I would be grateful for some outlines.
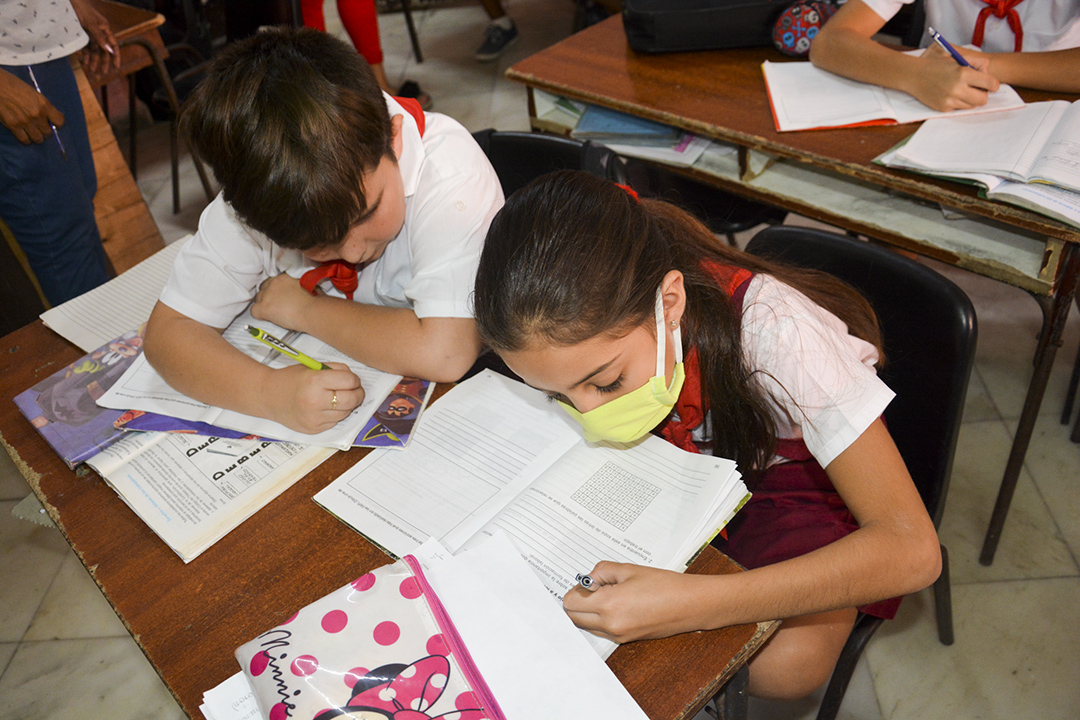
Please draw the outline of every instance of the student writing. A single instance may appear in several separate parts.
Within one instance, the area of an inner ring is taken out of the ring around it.
[[[933,109],[945,111],[971,108],[986,104],[988,92],[994,92],[1000,83],[1051,91],[1080,92],[1080,0],[1028,0],[1021,2],[988,3],[983,0],[926,0],[927,23],[945,36],[972,66],[961,67],[945,52],[933,44],[919,57],[907,56],[875,42],[872,38],[909,0],[849,0],[822,28],[810,46],[810,59],[815,65],[846,77],[907,92]],[[981,47],[981,52],[960,46],[969,44]]]
[[[721,244],[699,221],[665,202],[637,198],[619,187],[584,173],[566,172],[544,176],[511,198],[490,227],[477,275],[475,307],[479,333],[517,375],[549,395],[582,423],[587,438],[629,441],[651,431],[690,451],[704,448],[737,461],[754,496],[729,527],[723,550],[750,570],[731,576],[690,575],[603,561],[589,571],[592,589],[573,588],[563,602],[575,624],[619,642],[784,617],[782,626],[751,662],[751,692],[764,697],[793,698],[807,695],[828,678],[859,610],[892,618],[902,595],[928,586],[940,572],[940,551],[934,527],[880,416],[894,394],[875,376],[880,340],[874,315],[861,296],[829,276],[778,266]]]
[[[381,92],[367,63],[345,43],[311,29],[273,29],[229,46],[220,54],[184,110],[183,125],[195,148],[211,165],[224,191],[202,212],[197,233],[182,250],[146,328],[147,359],[175,389],[206,403],[274,420],[309,434],[330,428],[363,401],[359,379],[341,366],[315,373],[297,365],[274,371],[241,354],[221,338],[220,333],[253,299],[252,316],[315,336],[350,356],[383,371],[438,381],[456,381],[474,363],[480,348],[469,301],[483,237],[503,198],[498,179],[483,153],[463,127],[444,115],[423,113],[414,101],[394,99]]]

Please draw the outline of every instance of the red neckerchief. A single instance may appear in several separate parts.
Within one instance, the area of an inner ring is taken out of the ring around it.
[[[338,259],[323,263],[319,266],[304,273],[300,280],[301,287],[313,295],[317,295],[317,287],[319,283],[326,279],[330,280],[334,287],[344,294],[351,301],[358,286],[358,275],[355,265],[344,260]]]
[[[317,287],[319,283],[326,279],[330,280],[335,288],[344,294],[348,299],[352,300],[353,294],[358,287],[358,275],[355,265],[340,259],[323,263],[323,264],[304,273],[300,281],[301,286],[307,291],[313,295],[317,294]],[[420,136],[423,137],[426,125],[426,118],[422,108],[417,100],[410,98],[393,97],[395,101],[415,120]]]
[[[682,449],[696,453],[700,452],[693,440],[693,432],[703,421],[708,408],[702,397],[699,361],[696,348],[691,348],[684,359],[684,383],[674,408],[678,421],[672,414],[658,430],[662,437]],[[726,294],[731,298],[737,316],[741,317],[743,295],[753,274],[746,269],[722,265],[710,260],[705,260],[703,266],[721,286]]]
[[[1023,34],[1020,16],[1014,7],[1024,0],[980,0],[989,7],[982,8],[978,14],[972,40],[972,44],[981,48],[984,38],[985,25],[988,18],[991,14],[998,18],[1006,18],[1009,25],[1015,36],[1015,52],[1022,52]]]

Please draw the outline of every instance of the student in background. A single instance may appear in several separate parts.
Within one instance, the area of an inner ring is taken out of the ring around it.
[[[828,679],[856,618],[856,609],[891,619],[903,595],[929,586],[940,572],[940,550],[934,527],[880,415],[894,395],[874,373],[881,342],[873,312],[861,296],[827,275],[779,266],[721,244],[703,224],[666,202],[643,199],[611,183],[577,171],[548,174],[512,196],[491,224],[477,274],[474,310],[481,335],[515,373],[556,401],[584,427],[586,438],[631,442],[652,430],[682,448],[735,459],[754,496],[731,523],[722,550],[749,569],[731,576],[692,575],[604,561],[591,570],[592,589],[573,588],[563,602],[576,625],[620,642],[778,618],[783,624],[751,662],[750,690],[758,696],[789,699],[806,696]]]
[[[474,275],[486,228],[503,201],[500,183],[481,149],[461,125],[444,115],[423,113],[414,101],[393,99],[380,90],[366,61],[344,42],[313,29],[274,28],[225,47],[186,104],[182,123],[194,147],[210,163],[224,191],[202,212],[197,233],[181,251],[148,323],[145,348],[148,360],[175,389],[200,401],[268,419],[309,434],[332,427],[363,401],[358,378],[341,366],[315,372],[299,365],[271,370],[236,350],[221,337],[222,330],[253,301],[252,316],[312,335],[363,363],[388,372],[437,381],[455,381],[476,361],[480,346],[469,304]]]
[[[420,89],[416,82],[409,80],[396,90],[392,89],[383,67],[383,54],[380,40],[375,0],[337,0],[338,13],[344,27],[357,51],[362,55],[371,67],[381,89],[391,95],[416,99],[424,110],[430,109],[432,102],[431,96]],[[301,0],[301,11],[304,25],[325,32],[326,26],[323,8],[325,0]]]
[[[91,6],[89,0],[26,0],[4,3],[0,17],[0,141],[0,214],[25,254],[48,301],[54,306],[106,282],[112,274],[96,223],[93,204],[97,179],[80,95],[68,56],[77,52],[88,72],[119,67],[119,48],[106,19]]]
[[[1080,0],[1028,0],[1024,2],[987,3],[982,0],[926,0],[927,24],[942,34],[972,65],[964,68],[935,45],[919,57],[909,57],[879,44],[871,38],[908,0],[849,0],[822,28],[810,47],[810,59],[815,65],[852,79],[905,91],[933,109],[947,111],[985,105],[988,93],[996,90],[1000,83],[1059,92],[1080,92]],[[960,47],[969,44],[981,47],[981,52]]]

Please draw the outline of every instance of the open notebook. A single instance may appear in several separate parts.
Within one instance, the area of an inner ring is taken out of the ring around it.
[[[806,61],[775,63],[766,61],[762,66],[776,127],[779,132],[830,128],[914,123],[933,117],[989,113],[1023,106],[1024,102],[1012,87],[1003,84],[997,92],[991,94],[986,105],[976,108],[945,113],[930,108],[906,93],[848,79],[821,69]]]

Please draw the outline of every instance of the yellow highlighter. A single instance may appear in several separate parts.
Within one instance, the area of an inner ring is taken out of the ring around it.
[[[315,370],[332,369],[327,365],[318,361],[295,349],[281,340],[261,329],[244,324],[244,329],[255,338],[273,349],[293,359],[311,369]]]

